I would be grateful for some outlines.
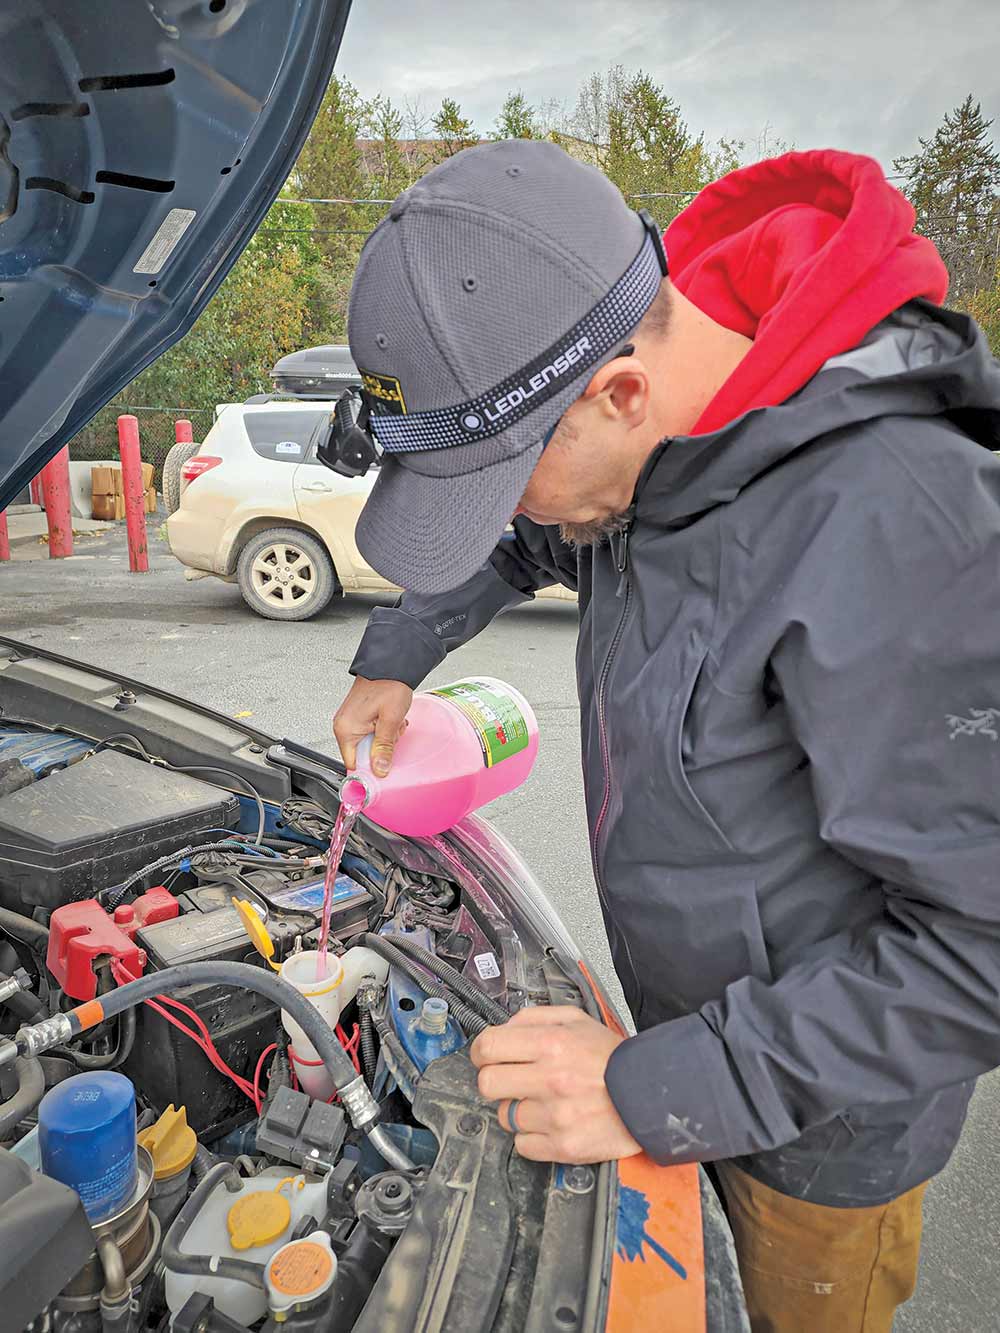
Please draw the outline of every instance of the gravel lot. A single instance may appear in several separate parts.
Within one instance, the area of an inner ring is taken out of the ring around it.
[[[188,585],[162,543],[151,533],[152,570],[146,575],[129,575],[123,530],[78,541],[74,559],[50,564],[39,547],[19,547],[12,564],[0,567],[0,632],[200,700],[227,715],[249,714],[254,725],[323,750],[334,750],[329,719],[351,682],[346,670],[376,596],[339,599],[317,620],[288,626],[259,619],[246,610],[235,587],[210,579]],[[571,603],[539,602],[504,616],[430,679],[436,685],[470,672],[488,672],[513,683],[532,699],[543,737],[538,763],[528,784],[491,807],[490,815],[532,866],[579,943],[616,994],[591,875],[580,778],[573,653],[576,613]],[[993,1333],[1000,1324],[1000,1266],[997,1262],[1000,1167],[1000,1077],[993,1075],[980,1086],[962,1143],[947,1171],[931,1185],[926,1212],[925,1244],[918,1298],[895,1322],[900,1333]]]

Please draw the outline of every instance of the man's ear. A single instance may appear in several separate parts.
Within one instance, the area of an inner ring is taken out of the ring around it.
[[[581,397],[610,418],[625,419],[630,426],[641,424],[647,414],[651,387],[649,370],[640,355],[632,355],[615,357],[596,371]]]

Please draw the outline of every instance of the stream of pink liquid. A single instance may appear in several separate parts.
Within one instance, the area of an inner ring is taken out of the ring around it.
[[[341,859],[349,837],[363,806],[363,792],[360,800],[352,800],[350,795],[342,795],[340,808],[331,835],[324,885],[322,923],[318,949],[316,981],[324,980],[327,975],[327,958],[334,890]]]

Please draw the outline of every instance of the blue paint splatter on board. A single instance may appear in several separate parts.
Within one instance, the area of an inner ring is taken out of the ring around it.
[[[648,1233],[646,1226],[649,1217],[650,1205],[644,1192],[621,1185],[619,1192],[617,1219],[616,1246],[619,1256],[632,1263],[637,1258],[645,1262],[644,1246],[647,1246],[683,1280],[687,1279],[686,1270],[673,1256]]]

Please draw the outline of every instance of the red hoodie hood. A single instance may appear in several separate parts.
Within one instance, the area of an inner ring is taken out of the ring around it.
[[[948,274],[932,242],[913,234],[914,210],[904,196],[886,181],[880,165],[872,159],[831,149],[784,155],[732,173],[702,191],[666,231],[665,242],[673,282],[681,293],[717,322],[754,340],[755,344],[706,409],[692,433],[710,433],[751,409],[777,405],[801,388],[829,358],[853,348],[878,323],[910,299],[922,297],[941,304],[947,291]]]

